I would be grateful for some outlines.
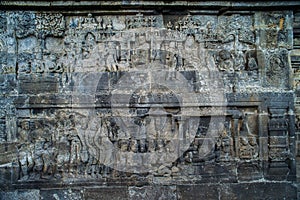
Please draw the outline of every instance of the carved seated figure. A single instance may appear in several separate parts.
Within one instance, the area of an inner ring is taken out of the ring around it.
[[[223,50],[219,52],[219,55],[217,59],[218,67],[221,71],[223,71],[234,72],[234,68],[232,58],[230,52],[226,50]]]
[[[98,48],[96,44],[96,40],[94,35],[90,33],[88,33],[85,38],[85,40],[84,44],[82,48],[82,58],[81,60],[82,70],[87,71],[89,71],[99,66],[99,52]]]
[[[138,36],[138,40],[136,42],[135,50],[133,55],[131,56],[132,62],[135,67],[146,64],[149,62],[150,56],[150,45],[147,43],[145,34],[141,34]]]
[[[250,137],[240,137],[240,158],[245,159],[253,159],[257,158],[258,154],[258,146],[256,140],[257,139],[253,136],[248,136]]]
[[[248,137],[249,141],[249,146],[250,144],[252,158],[254,158],[254,159],[258,157],[258,146],[257,142],[256,137],[252,136],[252,137],[250,136]]]
[[[221,153],[221,159],[228,160],[229,160],[232,155],[233,151],[232,149],[233,145],[233,143],[232,139],[228,133],[227,130],[224,130],[222,134],[220,139],[221,139],[220,144],[222,152]]]
[[[247,159],[251,159],[251,152],[252,152],[249,145],[248,140],[246,137],[240,137],[240,158]]]

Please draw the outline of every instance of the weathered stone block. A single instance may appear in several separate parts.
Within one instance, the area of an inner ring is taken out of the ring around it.
[[[47,190],[41,190],[40,193],[40,199],[43,200],[51,200],[62,199],[66,199],[82,200],[83,198],[83,191],[82,191],[75,189],[49,189]]]
[[[241,183],[239,184],[233,184],[229,186],[230,187],[226,186],[225,185],[221,187],[221,196],[220,194],[221,199],[250,199],[248,198],[255,199],[297,199],[297,192],[296,187],[290,184],[280,183]]]
[[[239,164],[238,169],[238,180],[241,181],[245,181],[258,180],[262,178],[263,178],[263,173],[261,169],[261,163],[257,163],[259,162],[255,163],[243,163]]]
[[[104,187],[100,188],[86,188],[84,191],[84,199],[88,199],[92,200],[103,199],[122,200],[125,200],[129,198],[128,189],[127,187]]]
[[[33,94],[52,93],[57,93],[58,91],[58,79],[55,77],[48,76],[41,78],[34,76],[28,76],[25,78],[20,80],[19,85],[19,93],[22,94]]]
[[[214,185],[180,185],[178,186],[177,187],[178,199],[194,200],[195,199],[219,199],[220,192],[218,186]]]
[[[25,200],[30,199],[35,200],[39,200],[40,198],[40,191],[38,190],[18,190],[20,191],[8,192],[0,192],[0,197],[1,199],[10,200],[16,200],[14,199]]]
[[[177,199],[177,197],[176,186],[158,186],[154,185],[154,186],[133,187],[130,187],[128,188],[129,192],[129,199],[145,199],[154,200],[158,199],[165,200],[173,200]]]

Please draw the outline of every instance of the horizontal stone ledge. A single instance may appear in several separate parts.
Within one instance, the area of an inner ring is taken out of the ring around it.
[[[163,108],[161,107],[167,108],[171,108],[189,109],[197,108],[202,107],[210,107],[214,108],[221,107],[225,109],[226,109],[227,105],[222,102],[220,103],[209,103],[185,104],[181,105],[163,104],[159,104],[137,105],[121,104],[116,105],[116,104],[112,105],[108,102],[98,103],[83,103],[79,104],[75,103],[74,104],[66,102],[67,103],[42,103],[24,104],[26,105],[16,103],[15,106],[18,109],[42,108],[72,108],[81,109],[106,108],[126,109],[137,108],[148,108],[152,107]],[[240,105],[236,104],[233,105],[229,105],[232,106],[238,106]],[[245,106],[245,104],[241,104],[240,106],[244,106]],[[258,106],[256,105],[251,105],[254,106]]]
[[[268,9],[275,8],[285,8],[296,9],[300,5],[299,1],[151,1],[147,0],[143,1],[89,1],[86,0],[82,1],[65,1],[57,0],[55,1],[1,1],[0,6],[3,7],[13,9],[32,9],[43,8],[47,10],[56,9],[64,9],[71,10],[75,8],[79,10],[82,9],[94,10],[99,9],[101,10],[106,9],[106,11],[121,9],[128,9],[138,8],[139,10],[144,9],[150,8],[161,9],[171,7],[176,7],[180,6],[181,9],[188,8],[198,8],[213,9],[223,11],[227,8],[234,9],[257,9],[261,10],[265,7],[268,7]]]
[[[297,199],[297,186],[290,182],[268,182],[264,183],[254,182],[247,182],[245,183],[229,183],[207,184],[185,185],[147,185],[140,187],[136,187],[134,184],[126,186],[100,186],[99,183],[92,187],[86,186],[90,184],[82,184],[80,188],[69,185],[60,185],[66,188],[36,188],[37,184],[32,184],[33,187],[23,188],[16,191],[6,190],[2,190],[0,193],[0,199],[22,199],[29,196],[38,198],[41,197],[48,199],[54,195],[61,198],[75,196],[81,199],[95,198],[96,199],[107,199],[111,198],[118,199],[138,199],[142,197],[147,197],[151,196],[157,199],[162,195],[168,199],[249,199],[250,196],[253,199],[274,199],[274,194],[276,195],[276,199]]]
[[[82,109],[105,108],[122,108],[126,109],[133,108],[142,108],[155,107],[155,105],[159,105],[156,107],[178,108],[180,107],[182,109],[187,108],[210,107],[224,107],[225,109],[228,107],[235,107],[239,106],[244,107],[244,106],[257,107],[261,105],[261,101],[249,102],[244,101],[238,102],[240,101],[225,103],[227,102],[218,102],[208,103],[210,102],[196,103],[174,104],[141,104],[137,106],[136,104],[132,105],[126,104],[113,104],[113,106],[110,102],[94,103],[90,102],[74,103],[70,101],[62,102],[54,101],[50,101],[43,103],[44,102],[25,103],[21,101],[22,99],[18,100],[20,101],[15,101],[15,107],[18,109],[44,108],[71,108]],[[285,107],[284,105],[280,107]]]
[[[249,199],[250,196],[252,200],[253,199],[274,199],[274,194],[276,194],[276,199],[296,199],[297,195],[297,190],[296,186],[291,183],[285,182],[267,182],[263,183],[257,182],[246,182],[244,183],[222,184],[209,184],[203,185],[205,184],[195,185],[181,185],[177,186],[177,192],[179,199]]]
[[[14,105],[18,109],[44,108],[46,109],[49,108],[64,108],[69,109],[67,108],[82,109],[95,109],[100,108],[98,109],[104,108],[102,109],[109,108],[115,108],[119,109],[122,108],[126,109],[133,108],[153,107],[152,104],[144,105],[138,105],[140,106],[134,105],[134,106],[127,104],[121,104],[115,105],[117,104],[111,105],[111,103],[109,102],[95,103],[88,102],[76,103],[69,102],[71,101],[63,102],[53,101],[45,103],[41,102],[27,103],[23,102],[19,101],[16,101]],[[187,108],[210,107],[217,107],[221,106],[226,107],[246,107],[244,106],[257,107],[259,106],[263,103],[260,101],[249,102],[243,101],[237,101],[235,102],[227,102],[229,103],[223,102],[205,103],[187,104],[182,105],[162,104],[156,104],[160,106],[158,107],[179,108],[179,107],[182,109]],[[280,106],[280,108],[286,108],[286,104]]]

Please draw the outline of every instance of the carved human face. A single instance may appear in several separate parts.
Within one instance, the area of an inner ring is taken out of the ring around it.
[[[257,138],[251,137],[249,139],[249,143],[251,146],[255,146],[257,144],[256,139]]]
[[[88,34],[86,37],[86,40],[89,45],[93,45],[95,43],[95,39],[93,35],[92,34]]]
[[[186,39],[185,45],[189,47],[192,47],[194,44],[194,37],[190,36]]]
[[[35,127],[36,129],[41,128],[41,126],[40,122],[35,121],[37,122],[35,122]]]
[[[137,140],[132,140],[132,142],[130,146],[131,151],[133,152],[137,152],[138,150],[138,145],[136,141]]]
[[[122,152],[126,152],[128,147],[128,144],[126,140],[121,140],[120,148]]]
[[[87,123],[87,119],[84,117],[80,118],[78,118],[76,122],[76,125],[80,126],[82,129],[86,129],[88,124]]]
[[[144,35],[140,35],[139,37],[139,41],[141,45],[142,44],[146,42],[146,37]]]
[[[169,47],[169,48],[174,49],[175,49],[176,46],[175,42],[170,42]]]
[[[108,44],[108,48],[111,49],[115,49],[115,43],[113,42],[109,42]]]
[[[226,60],[230,59],[231,56],[229,51],[225,50],[221,50],[223,51],[220,51],[219,55],[222,60]]]
[[[242,145],[244,145],[244,146],[248,144],[248,142],[245,138],[241,138],[240,140]]]
[[[99,126],[99,124],[97,120],[95,119],[93,119],[90,124],[90,129],[93,130],[98,130]]]
[[[22,129],[27,130],[29,130],[29,123],[25,121],[24,122],[23,121],[21,125]]]
[[[43,147],[44,149],[48,149],[50,145],[50,144],[51,143],[48,142],[44,143]]]

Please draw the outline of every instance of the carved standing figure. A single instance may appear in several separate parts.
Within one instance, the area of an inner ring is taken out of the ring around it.
[[[27,143],[28,141],[29,128],[29,122],[27,121],[22,121],[21,124],[21,126],[18,132],[19,132],[19,137],[18,141],[22,144],[23,143]]]
[[[78,165],[79,165],[81,160],[80,156],[81,150],[82,147],[81,142],[78,136],[76,135],[75,135],[70,138],[71,147],[70,150],[70,171],[77,174]]]
[[[188,67],[196,68],[197,70],[198,66],[198,49],[194,36],[191,35],[187,37],[185,42],[184,45],[184,50],[185,48],[184,55],[184,66],[190,68]]]
[[[119,54],[117,50],[117,46],[115,42],[108,42],[107,46],[106,59],[106,63],[107,71],[117,71],[118,69],[118,58]]]
[[[29,177],[29,166],[33,167],[33,162],[31,154],[30,144],[28,142],[29,127],[29,123],[26,121],[22,121],[21,123],[21,127],[19,130],[19,138],[18,140],[20,144],[18,146],[18,159],[20,168],[19,177],[22,180],[27,180]]]

